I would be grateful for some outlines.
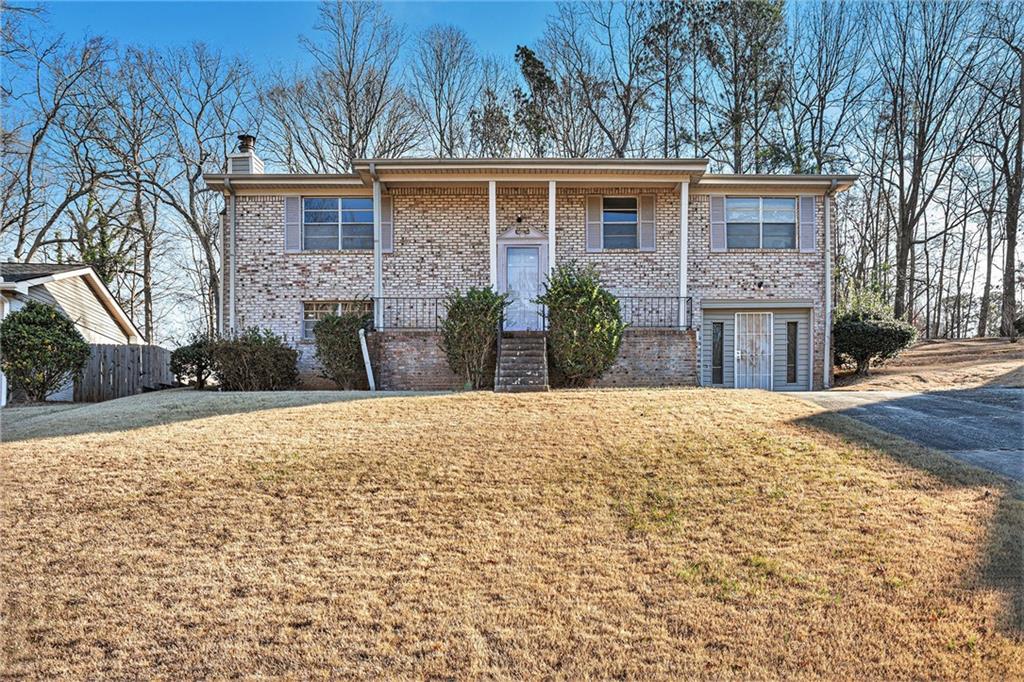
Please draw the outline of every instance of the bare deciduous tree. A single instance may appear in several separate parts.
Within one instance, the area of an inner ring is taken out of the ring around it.
[[[469,114],[479,88],[478,67],[480,59],[465,32],[454,26],[436,25],[427,29],[418,39],[412,67],[412,91],[427,139],[434,154],[442,158],[464,157],[469,149]]]

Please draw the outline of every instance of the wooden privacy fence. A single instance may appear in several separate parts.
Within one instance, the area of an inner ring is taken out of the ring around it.
[[[149,345],[92,344],[90,358],[81,376],[74,384],[74,401],[79,402],[98,402],[170,387],[175,384],[175,379],[170,370],[170,351],[159,346]]]

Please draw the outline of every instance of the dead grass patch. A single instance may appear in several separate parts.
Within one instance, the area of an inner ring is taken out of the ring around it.
[[[920,341],[897,358],[881,367],[873,369],[871,377],[861,378],[849,373],[837,375],[838,390],[885,390],[918,391],[944,389],[961,389],[991,386],[1024,388],[1024,342],[1010,343],[1006,338],[985,338],[953,340],[937,339]]]
[[[996,480],[895,440],[865,434],[849,419],[822,416],[804,401],[765,393],[692,390],[560,391],[523,396],[482,393],[350,401],[274,407],[259,396],[255,410],[236,403],[227,415],[157,419],[151,426],[131,415],[154,396],[115,402],[130,430],[112,431],[109,404],[74,410],[78,435],[42,438],[43,422],[34,423],[32,438],[0,445],[0,626],[4,632],[0,667],[11,676],[137,677],[320,676],[389,677],[857,677],[1019,677],[1023,675],[1021,625],[1013,616],[1018,587],[991,580],[1002,568],[1012,581],[1022,528],[1021,505]]]

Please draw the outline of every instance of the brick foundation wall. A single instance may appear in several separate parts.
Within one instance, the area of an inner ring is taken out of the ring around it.
[[[439,334],[435,332],[401,331],[384,332],[369,334],[374,350],[375,379],[380,390],[454,390],[462,388],[464,382],[449,369],[446,357],[439,347]]]
[[[628,330],[624,335],[617,361],[594,385],[600,387],[646,387],[692,385],[697,385],[697,351],[695,331],[689,330],[651,330]]]

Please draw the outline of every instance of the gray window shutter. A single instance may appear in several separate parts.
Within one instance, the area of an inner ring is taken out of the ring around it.
[[[289,196],[285,198],[284,224],[285,222],[285,252],[297,252],[302,250],[301,197],[295,196]]]
[[[710,250],[713,252],[723,252],[727,250],[725,210],[725,197],[722,195],[710,195],[710,219],[711,239]]]
[[[391,196],[381,196],[381,229],[382,251],[385,253],[392,253],[394,249],[393,207],[393,202]]]
[[[801,196],[799,199],[799,248],[801,252],[814,252],[817,229],[816,220],[816,196]]]
[[[602,200],[600,196],[594,195],[586,196],[586,251],[591,252],[597,252],[601,251],[603,246],[602,223]]]
[[[640,251],[655,251],[656,240],[655,207],[655,195],[643,195],[639,197],[639,247]]]

